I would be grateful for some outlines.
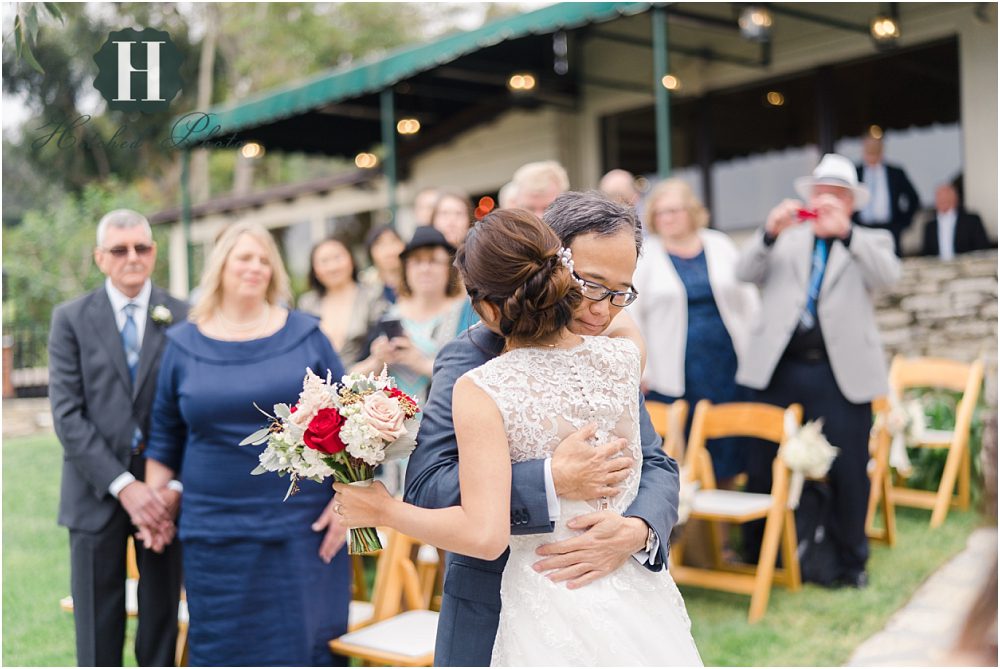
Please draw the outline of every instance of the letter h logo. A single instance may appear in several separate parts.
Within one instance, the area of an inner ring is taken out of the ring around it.
[[[153,112],[165,109],[181,88],[179,72],[182,56],[166,32],[146,28],[141,31],[126,29],[111,33],[94,58],[99,70],[95,85],[107,102],[110,109],[125,111]]]

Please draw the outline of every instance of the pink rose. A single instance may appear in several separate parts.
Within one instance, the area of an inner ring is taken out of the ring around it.
[[[407,430],[403,425],[405,418],[405,413],[397,400],[389,398],[386,394],[380,391],[367,395],[364,399],[364,409],[363,414],[368,424],[377,431],[381,438],[387,442],[392,442],[406,434]]]

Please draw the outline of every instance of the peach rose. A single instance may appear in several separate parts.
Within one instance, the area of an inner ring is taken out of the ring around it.
[[[383,392],[379,391],[366,396],[364,400],[364,409],[363,414],[369,425],[377,431],[381,438],[388,442],[394,441],[407,433],[406,429],[403,425],[405,418],[405,413],[396,400],[390,398]]]

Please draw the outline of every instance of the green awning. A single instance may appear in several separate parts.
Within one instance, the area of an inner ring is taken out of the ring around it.
[[[434,42],[401,49],[389,55],[365,64],[324,72],[291,85],[270,90],[241,102],[222,105],[209,109],[200,126],[191,127],[200,117],[193,112],[175,119],[173,138],[178,149],[203,145],[233,146],[232,138],[250,139],[254,130],[319,110],[325,106],[372,94],[414,76],[499,43],[533,35],[541,35],[644,12],[652,5],[647,2],[566,2],[489,23],[476,30],[451,35]],[[302,127],[303,135],[313,129]]]

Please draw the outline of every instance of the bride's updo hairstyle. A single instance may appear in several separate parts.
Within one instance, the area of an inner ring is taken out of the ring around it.
[[[471,229],[464,245],[459,249],[455,261],[474,306],[487,302],[498,308],[500,318],[498,327],[509,344],[530,345],[548,338],[570,324],[574,312],[582,300],[579,286],[569,270],[560,260],[561,243],[557,235],[535,215],[520,209],[499,209],[489,214]]]

